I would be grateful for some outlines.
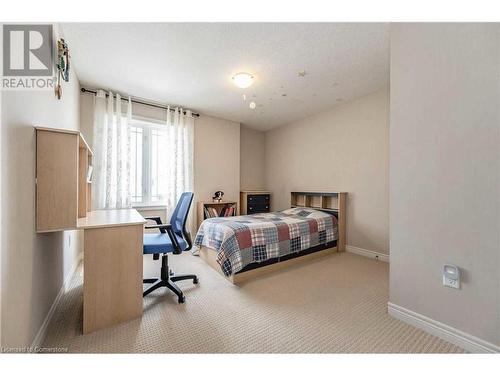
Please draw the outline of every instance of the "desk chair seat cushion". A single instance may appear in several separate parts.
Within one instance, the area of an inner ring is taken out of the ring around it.
[[[144,233],[143,253],[146,254],[165,253],[169,253],[174,251],[174,247],[167,233]],[[187,242],[180,236],[176,235],[177,240],[181,248],[184,250],[188,248]]]

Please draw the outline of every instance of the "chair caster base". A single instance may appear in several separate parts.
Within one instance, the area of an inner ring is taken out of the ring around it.
[[[171,290],[178,298],[178,303],[181,304],[185,302],[185,297],[183,293],[180,289],[173,281],[192,279],[194,284],[198,284],[199,281],[197,276],[193,275],[183,275],[179,276],[175,276],[171,278],[166,279],[143,279],[144,283],[153,283],[153,285],[145,291],[143,293],[143,297],[149,294],[155,290],[161,287],[165,287]]]
[[[162,262],[161,275],[159,279],[153,278],[143,279],[143,283],[152,284],[147,290],[143,291],[143,297],[144,297],[159,288],[164,287],[168,288],[171,291],[178,297],[178,303],[180,304],[185,302],[185,297],[183,293],[179,287],[174,282],[185,280],[192,280],[194,284],[198,284],[199,280],[197,276],[193,274],[185,275],[175,275],[172,270],[168,266],[168,259],[166,255],[162,255]]]

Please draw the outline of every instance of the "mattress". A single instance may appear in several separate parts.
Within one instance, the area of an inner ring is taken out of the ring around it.
[[[212,249],[217,252],[217,261],[226,276],[230,276],[240,271],[248,265],[266,262],[272,259],[284,257],[321,245],[329,243],[338,239],[338,230],[336,217],[328,213],[308,208],[293,208],[282,211],[242,216],[213,218],[203,221],[198,231],[195,241],[195,246],[204,246]]]

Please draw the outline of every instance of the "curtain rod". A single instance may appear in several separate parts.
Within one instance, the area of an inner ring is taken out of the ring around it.
[[[144,105],[162,109],[166,110],[169,109],[167,106],[157,104],[153,103],[143,100],[131,98],[131,102]],[[96,96],[97,92],[97,91],[89,89],[83,88],[82,86],[81,91],[83,93],[90,93]],[[201,116],[197,113],[192,112],[192,116],[197,117]],[[128,98],[124,97],[120,98],[125,101],[128,101]],[[171,112],[172,111],[175,111],[175,108],[170,108]],[[110,96],[109,95],[106,91],[106,97]],[[184,114],[186,114],[186,111],[183,111]]]

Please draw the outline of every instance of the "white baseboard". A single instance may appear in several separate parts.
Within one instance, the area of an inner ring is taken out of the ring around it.
[[[431,334],[447,341],[473,353],[500,353],[500,347],[481,339],[420,314],[389,302],[388,305],[388,312],[391,316]]]
[[[357,247],[355,247],[350,245],[346,245],[346,251],[352,253],[368,257],[374,259],[383,261],[389,263],[389,255]]]
[[[78,255],[70,271],[64,281],[58,294],[55,299],[40,328],[32,343],[30,348],[33,349],[41,347],[46,336],[48,327],[49,324],[57,307],[59,304],[62,297],[68,289],[73,276],[83,258],[83,251],[78,254]]]

